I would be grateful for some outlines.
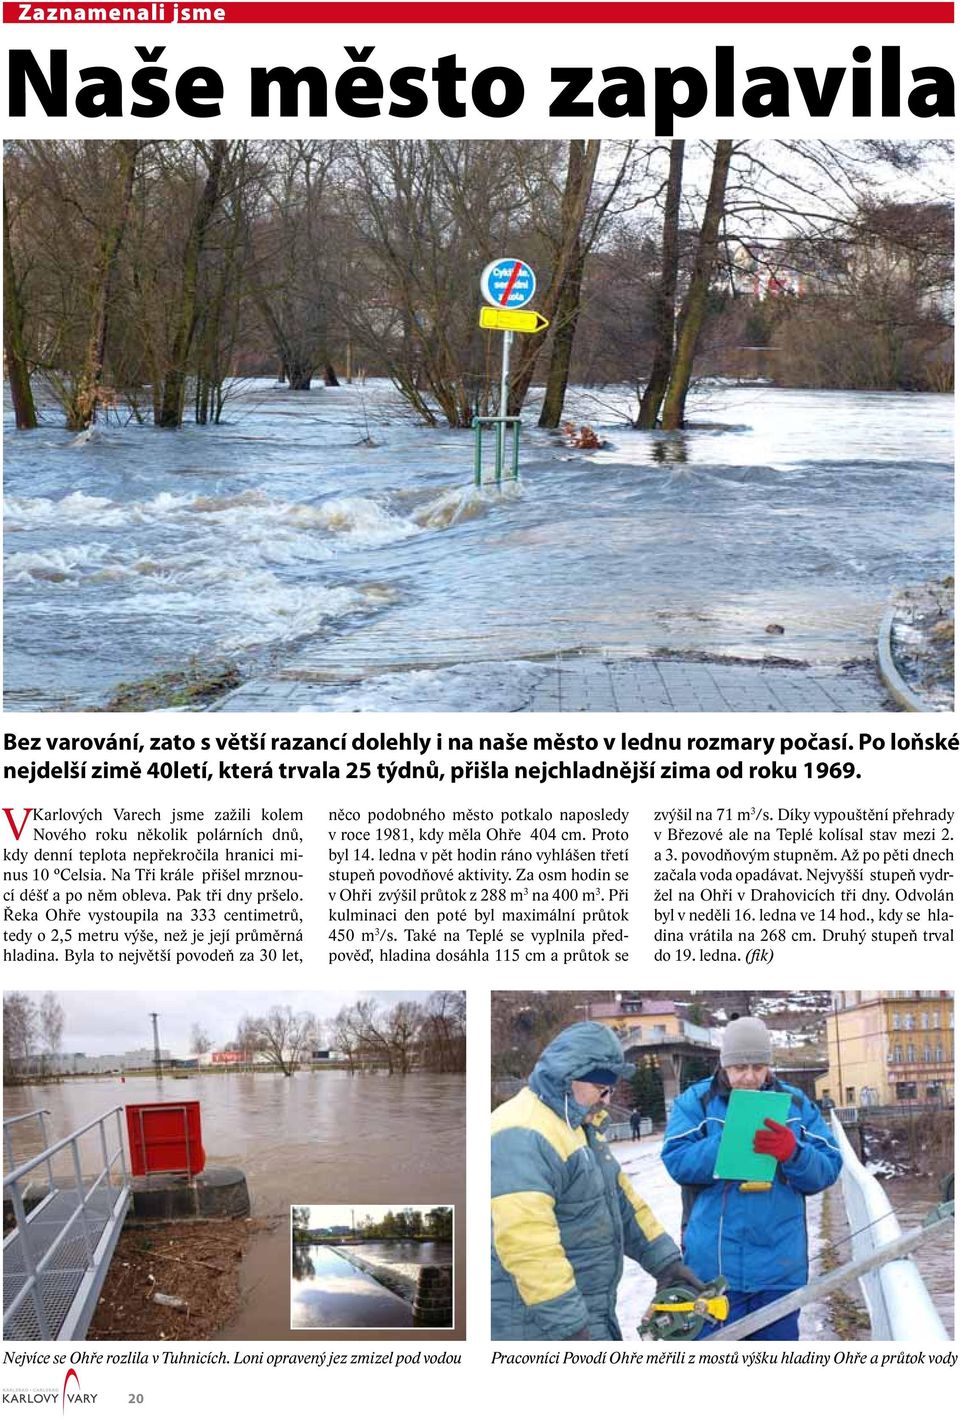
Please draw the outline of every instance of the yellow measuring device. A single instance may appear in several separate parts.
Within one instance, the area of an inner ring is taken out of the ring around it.
[[[652,1307],[654,1311],[668,1313],[693,1313],[711,1318],[716,1322],[721,1322],[726,1320],[729,1314],[729,1302],[725,1295],[704,1300],[698,1299],[689,1301],[660,1303],[654,1302]]]
[[[699,1293],[684,1285],[669,1286],[657,1292],[638,1329],[641,1336],[657,1339],[693,1339],[699,1334],[705,1323],[721,1324],[728,1319],[730,1308],[729,1301],[724,1292],[726,1283],[723,1277],[718,1277],[706,1289]]]
[[[493,330],[510,331],[522,333],[537,333],[548,328],[550,322],[540,313],[532,310],[499,308],[487,306],[480,309],[479,320],[480,328]]]

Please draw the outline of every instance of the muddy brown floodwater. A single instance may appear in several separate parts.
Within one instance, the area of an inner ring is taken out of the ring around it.
[[[465,1076],[414,1073],[404,1077],[326,1070],[285,1078],[276,1074],[205,1075],[183,1080],[145,1078],[82,1080],[4,1090],[5,1117],[47,1107],[49,1138],[59,1138],[111,1108],[128,1103],[196,1099],[201,1103],[203,1141],[208,1164],[240,1166],[247,1176],[255,1218],[282,1218],[282,1223],[255,1236],[241,1266],[242,1307],[236,1318],[216,1337],[237,1340],[319,1338],[318,1332],[290,1329],[290,1253],[289,1206],[296,1204],[455,1206],[456,1328],[443,1332],[446,1339],[465,1335]],[[18,1137],[17,1162],[29,1156],[32,1139],[27,1132]],[[390,1337],[423,1340],[424,1330],[390,1333]],[[355,1333],[358,1338],[374,1338],[378,1332],[367,1327]],[[351,1338],[352,1331],[338,1329],[335,1338]]]

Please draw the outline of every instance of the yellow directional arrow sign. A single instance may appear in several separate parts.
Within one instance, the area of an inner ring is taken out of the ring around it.
[[[479,312],[479,326],[484,329],[505,330],[524,333],[537,333],[547,328],[550,322],[538,312],[527,309],[501,309],[486,305]]]

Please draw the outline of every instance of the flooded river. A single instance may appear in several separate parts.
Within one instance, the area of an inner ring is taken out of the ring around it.
[[[159,1081],[149,1078],[84,1080],[4,1090],[5,1118],[39,1108],[50,1109],[49,1138],[61,1137],[109,1109],[125,1103],[197,1099],[201,1102],[203,1139],[208,1164],[240,1166],[247,1176],[254,1217],[275,1220],[273,1229],[255,1236],[243,1263],[241,1279],[246,1301],[240,1314],[221,1337],[235,1339],[302,1338],[290,1329],[290,1206],[296,1204],[455,1205],[456,1217],[457,1328],[451,1335],[462,1335],[464,1308],[464,1221],[465,1091],[463,1075],[410,1074],[404,1077],[319,1070],[286,1078],[276,1074],[234,1074]],[[15,1158],[21,1162],[38,1139],[24,1131]]]
[[[705,385],[690,398],[691,429],[683,434],[640,433],[626,426],[629,391],[574,392],[568,412],[600,430],[611,446],[592,454],[571,451],[529,419],[522,446],[522,481],[502,494],[472,490],[472,435],[415,425],[385,381],[296,395],[253,380],[228,407],[225,425],[170,433],[139,426],[107,427],[80,444],[57,426],[58,414],[33,434],[16,434],[6,421],[6,692],[8,709],[58,709],[102,704],[119,683],[226,656],[246,678],[271,667],[316,678],[320,708],[518,708],[541,657],[580,650],[788,657],[826,665],[871,656],[877,624],[892,588],[952,570],[952,399],[935,395],[803,391]],[[783,625],[774,645],[766,626]]]
[[[423,1265],[451,1264],[453,1247],[443,1242],[406,1241],[377,1241],[336,1249],[328,1245],[299,1245],[294,1247],[291,1322],[296,1329],[348,1328],[355,1326],[370,1328],[409,1328],[413,1326],[412,1306],[352,1262],[353,1257],[400,1272],[415,1287],[417,1273]]]

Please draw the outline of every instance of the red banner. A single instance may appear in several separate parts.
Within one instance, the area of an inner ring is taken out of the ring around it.
[[[3,3],[3,22],[25,24],[75,23],[80,24],[323,24],[368,22],[402,24],[500,24],[507,16],[511,24],[700,24],[953,24],[954,5],[943,0],[689,0],[599,0],[593,4],[580,0],[444,0],[292,0],[228,0],[218,5],[198,5],[171,0],[157,0],[144,4],[60,4]]]

